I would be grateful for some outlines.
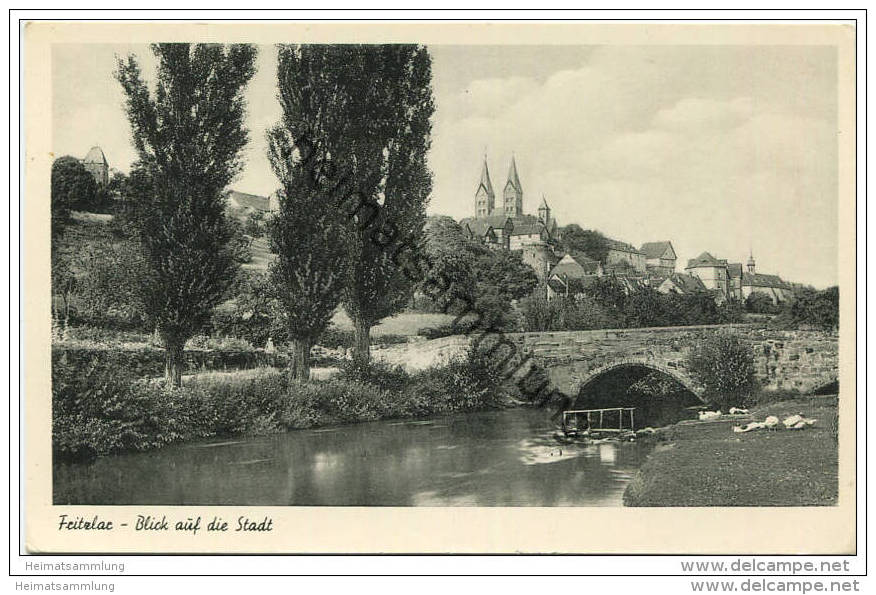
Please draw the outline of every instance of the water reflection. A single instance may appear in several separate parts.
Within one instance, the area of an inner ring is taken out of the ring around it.
[[[175,446],[152,452],[103,458],[89,464],[58,464],[54,470],[55,504],[303,505],[472,506],[620,506],[624,488],[647,455],[643,447],[633,444],[576,445],[556,442],[545,410],[511,410],[454,416],[433,421],[390,421],[294,432],[245,440],[224,440]]]

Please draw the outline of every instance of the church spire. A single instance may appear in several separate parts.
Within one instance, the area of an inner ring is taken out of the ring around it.
[[[485,153],[480,179],[475,196],[475,217],[477,218],[489,216],[495,208],[495,194],[491,182]]]
[[[522,188],[518,174],[514,155],[512,153],[512,157],[509,169],[508,176],[508,182],[516,189],[518,193],[522,194]]]
[[[523,191],[517,171],[515,158],[512,153],[512,157],[508,173],[508,179],[505,185],[503,193],[503,214],[508,217],[516,217],[523,214],[522,203]]]
[[[481,176],[480,178],[478,191],[480,191],[480,187],[484,188],[488,195],[494,196],[494,193],[490,178],[488,167],[486,154],[485,153],[483,163]]]

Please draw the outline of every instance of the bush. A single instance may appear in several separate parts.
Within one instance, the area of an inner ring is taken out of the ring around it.
[[[417,336],[422,336],[430,340],[444,337],[471,333],[474,329],[473,320],[467,316],[465,319],[461,320],[455,325],[451,323],[442,324],[435,327],[426,327],[420,328],[417,332]]]
[[[59,459],[87,459],[124,450],[146,450],[183,439],[190,439],[212,435],[209,411],[209,401],[204,393],[186,388],[167,390],[163,384],[136,380],[128,369],[99,362],[82,367],[54,366],[52,391],[53,455]]]
[[[228,375],[189,378],[183,386],[169,390],[163,381],[138,379],[138,371],[118,352],[104,352],[101,357],[81,358],[74,365],[62,356],[53,360],[52,394],[53,454],[59,460],[83,460],[116,452],[147,450],[175,442],[217,436],[260,435],[296,428],[401,417],[414,417],[499,406],[503,395],[502,380],[495,365],[485,356],[471,354],[444,366],[409,375],[399,368],[378,365],[345,368],[338,377],[322,382],[298,382],[282,372],[270,371],[244,377]]]
[[[622,321],[609,310],[599,304],[595,298],[588,294],[579,294],[569,297],[557,297],[549,301],[540,295],[534,295],[520,301],[520,306],[523,322],[523,329],[528,332],[545,331],[586,330],[623,327]]]
[[[772,299],[767,295],[761,292],[752,292],[745,300],[745,310],[750,313],[767,314],[777,314],[780,310],[780,306],[774,304]]]
[[[343,362],[338,378],[353,382],[359,382],[372,385],[384,390],[389,390],[397,392],[403,391],[411,383],[411,376],[401,367],[373,361],[364,363],[355,359]]]
[[[839,298],[838,287],[834,286],[821,291],[810,289],[804,289],[798,292],[792,300],[785,302],[780,313],[773,321],[773,326],[788,329],[805,329],[814,328],[829,332],[838,330],[839,320]]]
[[[68,367],[74,370],[90,366],[111,367],[115,366],[128,372],[136,378],[163,376],[165,364],[165,353],[163,349],[145,347],[141,349],[121,350],[94,348],[81,348],[69,349],[57,347],[52,350],[53,367]],[[251,369],[263,367],[275,367],[282,368],[288,365],[289,359],[287,355],[279,352],[269,353],[259,350],[189,350],[184,353],[187,373],[202,370],[218,370]]]
[[[755,375],[754,356],[751,347],[737,336],[726,332],[720,332],[706,338],[691,348],[687,362],[689,369],[705,388],[704,397],[721,410],[725,410],[732,406],[743,406],[758,387]]]

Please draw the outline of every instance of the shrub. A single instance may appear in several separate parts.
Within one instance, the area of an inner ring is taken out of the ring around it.
[[[402,391],[407,387],[411,380],[410,375],[400,366],[394,366],[379,362],[362,362],[355,359],[343,362],[338,378],[354,382],[359,382],[373,385],[383,390]]]
[[[690,370],[705,388],[704,397],[722,410],[730,407],[743,405],[758,386],[755,376],[754,355],[750,346],[732,333],[720,332],[706,338],[691,348],[687,363]]]
[[[750,313],[769,314],[775,314],[779,312],[780,308],[778,305],[774,304],[772,299],[767,295],[761,292],[752,292],[745,300],[745,310]]]
[[[839,323],[839,296],[838,287],[834,286],[821,291],[807,288],[799,291],[792,300],[785,302],[780,313],[773,321],[773,326],[791,329],[814,328],[826,331],[837,331]]]
[[[118,367],[136,378],[161,376],[164,372],[165,360],[164,350],[146,347],[139,349],[114,350],[102,348],[81,348],[69,349],[62,347],[53,348],[53,366],[65,366],[75,370],[84,366]],[[204,370],[252,369],[263,367],[287,367],[289,359],[287,355],[279,352],[269,353],[259,350],[242,351],[234,350],[191,350],[183,353],[189,371]]]
[[[346,367],[339,376],[322,382],[299,382],[282,372],[272,371],[244,375],[209,375],[186,380],[182,387],[170,388],[161,380],[137,380],[137,372],[116,352],[105,352],[105,356],[79,360],[75,366],[62,357],[53,360],[53,454],[60,460],[81,460],[122,451],[154,449],[173,442],[216,436],[259,435],[290,429],[400,417],[413,417],[499,406],[505,390],[497,366],[486,356],[470,354],[447,365],[411,375],[390,366]]]
[[[442,324],[435,327],[425,327],[421,328],[417,331],[417,335],[425,337],[430,340],[434,339],[463,334],[467,334],[473,330],[473,320],[469,318],[462,319],[455,325],[451,323]]]
[[[221,336],[212,337],[204,335],[195,335],[186,342],[185,348],[189,350],[210,350],[233,351],[253,351],[255,347],[247,340],[242,338]]]
[[[105,365],[106,362],[94,361],[78,369],[61,365],[53,367],[52,401],[53,439],[53,454],[60,459],[87,459],[124,450],[146,450],[180,440],[212,435],[211,415],[209,411],[210,401],[203,392],[186,388],[181,388],[170,391],[161,383],[136,380],[125,367]]]

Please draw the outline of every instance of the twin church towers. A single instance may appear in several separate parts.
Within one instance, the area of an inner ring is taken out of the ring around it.
[[[515,160],[513,156],[509,167],[507,180],[502,193],[502,203],[499,209],[496,209],[495,200],[495,193],[491,181],[486,156],[485,154],[480,179],[475,196],[475,218],[482,218],[495,215],[504,215],[508,217],[516,217],[523,214],[523,191],[520,181]]]

